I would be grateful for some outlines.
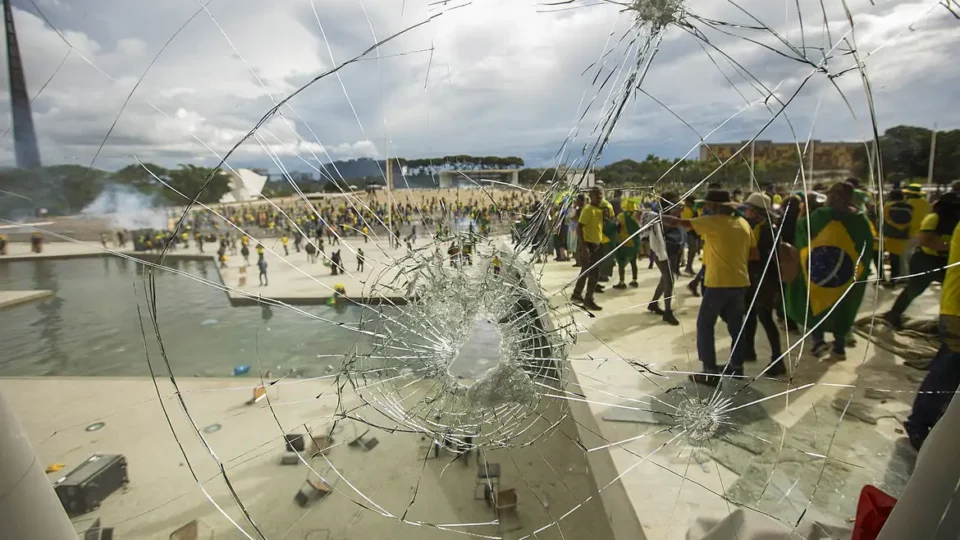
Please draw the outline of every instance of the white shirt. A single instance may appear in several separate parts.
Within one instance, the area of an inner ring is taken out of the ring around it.
[[[658,260],[666,261],[668,257],[659,214],[648,210],[641,214],[640,226],[642,231],[641,238],[649,238],[651,247]]]

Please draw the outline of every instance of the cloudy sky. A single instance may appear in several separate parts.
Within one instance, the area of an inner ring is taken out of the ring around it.
[[[199,0],[85,0],[13,0],[15,18],[44,164],[69,163],[115,169],[139,159],[170,166],[180,163],[213,164],[238,144],[280,100],[391,35],[424,22],[336,72],[305,87],[231,154],[230,165],[308,171],[320,160],[392,156],[423,157],[451,154],[520,155],[531,166],[555,165],[558,151],[568,141],[562,159],[574,163],[601,134],[595,127],[607,117],[625,79],[637,70],[638,50],[651,37],[649,28],[638,28],[635,12],[602,0],[580,0],[552,8],[547,0],[485,0],[438,2],[434,0]],[[627,102],[600,163],[655,154],[672,157],[684,155],[713,130],[707,141],[743,140],[754,136],[770,122],[760,138],[778,140],[815,139],[861,140],[872,128],[864,82],[854,69],[858,57],[866,65],[879,129],[904,124],[960,128],[960,112],[954,104],[960,75],[952,56],[960,47],[960,23],[934,0],[848,0],[854,23],[852,30],[840,0],[826,0],[826,18],[818,0],[800,0],[800,18],[795,3],[766,0],[688,0],[682,26],[668,25],[642,84],[643,91]],[[12,133],[6,133],[0,146],[0,165],[13,164]],[[4,91],[0,129],[9,131],[9,95]],[[708,25],[711,20],[734,25],[720,27],[727,35]],[[778,100],[789,103],[781,115]],[[3,65],[3,86],[9,86]]]

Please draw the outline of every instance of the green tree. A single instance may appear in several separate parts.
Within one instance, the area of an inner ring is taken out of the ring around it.
[[[123,185],[127,185],[147,194],[157,194],[167,190],[154,176],[158,177],[164,181],[169,183],[169,172],[166,168],[150,163],[144,163],[143,165],[137,164],[129,165],[113,173],[109,179],[112,182]]]
[[[230,176],[221,170],[185,164],[181,164],[178,168],[168,172],[171,187],[180,192],[182,196],[169,189],[163,190],[163,196],[175,204],[182,205],[188,202],[184,197],[204,203],[211,203],[218,202],[224,195],[230,191]]]

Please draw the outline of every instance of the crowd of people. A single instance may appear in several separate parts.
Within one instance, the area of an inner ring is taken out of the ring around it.
[[[919,394],[912,414],[905,427],[912,443],[918,448],[960,382],[960,245],[960,181],[929,203],[920,185],[913,184],[878,197],[860,188],[857,178],[828,185],[816,185],[813,192],[776,193],[771,185],[744,198],[713,184],[702,198],[689,197],[682,201],[676,192],[663,192],[654,197],[625,198],[619,189],[608,200],[600,186],[578,196],[565,212],[561,205],[552,219],[557,260],[564,260],[560,247],[573,254],[580,271],[570,299],[590,312],[603,310],[598,301],[617,266],[619,279],[613,289],[638,287],[638,260],[649,256],[649,270],[656,266],[662,277],[647,307],[669,324],[678,325],[670,303],[686,256],[685,271],[693,277],[686,287],[692,296],[701,296],[696,325],[697,350],[703,371],[689,376],[693,382],[716,387],[723,376],[744,376],[744,363],[756,361],[755,336],[759,321],[770,344],[771,360],[762,373],[768,377],[786,374],[779,323],[811,338],[811,353],[828,361],[846,361],[846,349],[856,341],[852,330],[874,267],[884,288],[903,287],[884,319],[894,330],[902,327],[904,310],[934,282],[943,282],[939,333],[942,345],[923,387],[932,391]],[[728,365],[717,362],[715,328],[718,319],[723,320],[732,341]],[[695,262],[702,251],[702,267],[696,272]],[[900,265],[909,257],[909,275]],[[625,282],[628,266],[632,280]]]

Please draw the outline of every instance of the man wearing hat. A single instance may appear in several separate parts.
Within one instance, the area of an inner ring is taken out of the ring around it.
[[[781,348],[780,333],[773,316],[779,297],[780,290],[777,265],[771,257],[775,248],[774,237],[769,217],[773,203],[769,196],[763,193],[751,193],[742,206],[745,218],[750,225],[757,244],[759,258],[748,262],[750,286],[745,299],[747,308],[741,339],[743,343],[743,360],[747,362],[756,360],[755,337],[758,320],[763,327],[771,347],[771,363],[765,375],[774,376],[786,374],[785,365],[781,358]]]
[[[704,241],[703,261],[705,268],[704,292],[697,322],[697,343],[698,355],[703,365],[703,372],[689,376],[693,382],[713,386],[719,384],[719,375],[743,376],[741,347],[739,342],[745,310],[745,297],[750,284],[748,261],[759,258],[756,240],[747,221],[735,214],[735,206],[728,191],[709,190],[704,200],[705,208],[709,215],[686,220],[664,215],[664,222],[677,224],[700,235]],[[725,321],[733,344],[729,365],[717,365],[715,342],[715,326],[717,319],[722,317]]]

